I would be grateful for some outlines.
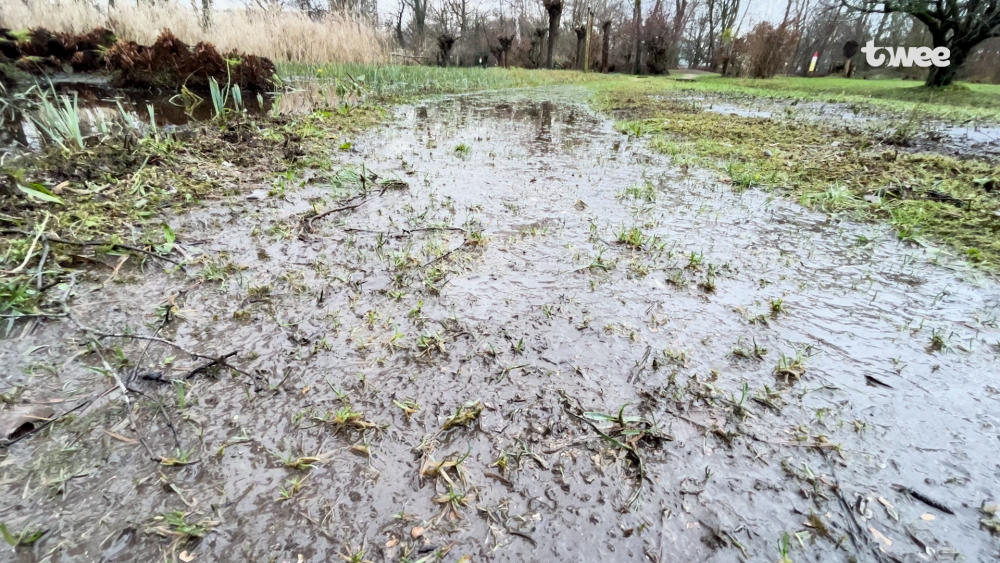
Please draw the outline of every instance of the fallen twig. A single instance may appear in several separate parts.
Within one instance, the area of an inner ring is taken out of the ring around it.
[[[951,515],[955,515],[954,511],[942,503],[919,492],[911,488],[897,484],[893,484],[892,488],[897,491],[902,492],[910,496],[931,507]]]
[[[368,200],[368,197],[357,204],[339,207],[325,211],[307,219],[306,223],[309,229],[311,230],[313,226],[313,222],[335,213],[355,209],[365,204]]]

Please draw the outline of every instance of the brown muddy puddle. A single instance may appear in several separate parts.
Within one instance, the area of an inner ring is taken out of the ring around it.
[[[170,221],[186,254],[205,258],[186,275],[147,262],[144,273],[126,267],[103,289],[111,267],[78,281],[70,306],[82,324],[149,335],[161,324],[156,310],[173,295],[180,315],[158,334],[206,356],[239,351],[229,362],[254,375],[200,373],[186,380],[182,410],[178,388],[147,377],[182,378],[200,363],[156,342],[148,348],[130,394],[139,436],[131,426],[111,372],[128,377],[113,353],[83,355],[81,334],[57,320],[21,327],[0,344],[6,394],[23,385],[22,401],[54,401],[58,413],[110,388],[105,399],[10,447],[3,462],[0,518],[11,530],[48,529],[35,546],[15,550],[17,561],[147,561],[172,553],[202,561],[332,561],[364,549],[369,561],[775,561],[785,533],[791,560],[824,561],[984,561],[998,556],[998,539],[981,525],[980,505],[998,501],[1000,287],[945,255],[897,242],[887,228],[837,222],[755,189],[738,194],[706,174],[684,173],[587,110],[580,90],[560,89],[450,98],[401,109],[389,126],[354,140],[355,155],[331,151],[335,170],[348,163],[408,182],[408,188],[373,192],[362,206],[320,219],[311,233],[298,228],[304,212],[340,207],[326,183],[293,181],[281,197],[249,184],[242,197]],[[179,545],[156,535],[154,517],[173,511],[214,522],[203,539]],[[477,422],[442,431],[463,404],[478,400],[485,406]],[[335,424],[348,405],[379,429]],[[106,340],[135,361],[146,346],[133,340]],[[156,455],[197,462],[170,468],[150,461],[140,435]],[[288,468],[279,457],[318,456],[312,470]],[[892,487],[906,486],[954,511],[951,515]],[[618,243],[635,226],[641,249]]]

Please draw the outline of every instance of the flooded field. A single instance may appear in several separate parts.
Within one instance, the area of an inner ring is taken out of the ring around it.
[[[763,98],[723,96],[698,96],[682,98],[700,110],[735,116],[783,120],[789,123],[799,122],[818,123],[836,129],[866,133],[885,140],[894,140],[894,144],[911,153],[932,152],[963,158],[976,157],[996,161],[1000,156],[1000,126],[971,120],[961,123],[932,118],[918,107],[909,113],[890,116],[876,108],[855,104]]]
[[[62,291],[69,318],[18,321],[0,344],[6,395],[18,404],[4,411],[4,424],[64,416],[20,440],[16,423],[0,473],[0,520],[14,537],[44,536],[3,556],[18,561],[748,561],[987,561],[999,557],[1000,401],[1000,284],[945,253],[897,239],[890,228],[837,221],[756,189],[734,191],[729,178],[672,163],[588,108],[584,91],[564,88],[453,97],[401,108],[388,125],[331,150],[326,172],[282,173],[270,185],[240,184],[237,195],[169,221],[187,266],[106,256]],[[88,332],[109,348],[88,344]]]

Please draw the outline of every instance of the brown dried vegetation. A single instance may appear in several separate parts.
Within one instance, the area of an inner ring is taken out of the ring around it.
[[[212,44],[201,42],[191,47],[178,39],[168,30],[164,30],[152,46],[146,47],[132,41],[116,43],[107,54],[107,68],[118,73],[115,82],[118,87],[163,88],[177,88],[183,85],[190,89],[207,90],[210,77],[224,84],[228,82],[247,90],[265,90],[271,88],[271,79],[275,73],[275,67],[269,59],[244,54],[234,50],[222,56]]]

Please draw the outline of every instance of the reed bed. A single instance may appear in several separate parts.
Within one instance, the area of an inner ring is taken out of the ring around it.
[[[388,45],[372,21],[345,13],[330,13],[316,20],[297,11],[247,9],[213,10],[209,27],[203,26],[201,14],[185,5],[170,1],[138,6],[121,3],[114,7],[93,4],[84,0],[0,0],[0,27],[19,29],[42,27],[57,32],[84,33],[96,27],[108,27],[121,39],[145,45],[153,43],[162,30],[169,29],[184,42],[192,44],[202,41],[213,43],[222,53],[233,49],[279,61],[289,61],[301,63],[379,63],[388,60]]]

